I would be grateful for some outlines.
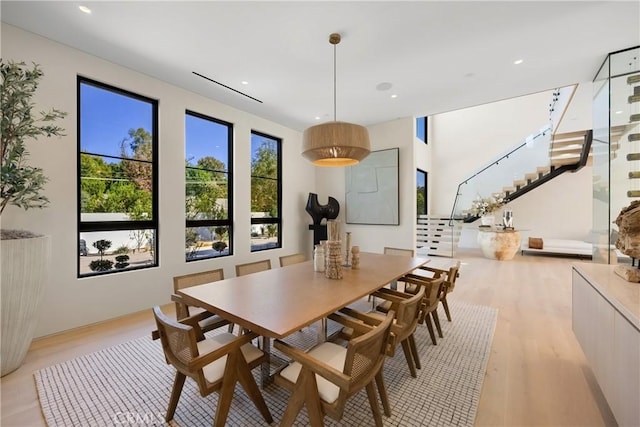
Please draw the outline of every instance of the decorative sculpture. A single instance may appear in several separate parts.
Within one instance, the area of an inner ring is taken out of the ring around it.
[[[326,224],[322,224],[323,219],[328,220],[337,218],[340,210],[340,206],[337,200],[332,197],[328,197],[328,203],[325,205],[320,205],[318,201],[318,195],[315,193],[309,193],[305,210],[309,213],[313,220],[313,224],[309,225],[309,229],[314,231],[314,245],[318,245],[321,240],[327,240],[327,231]]]
[[[622,209],[614,223],[618,226],[618,237],[614,245],[624,254],[632,257],[632,266],[626,266],[622,264],[618,264],[614,270],[621,277],[630,282],[640,282],[640,270],[634,267],[635,260],[640,258],[640,201],[634,201],[627,207]]]

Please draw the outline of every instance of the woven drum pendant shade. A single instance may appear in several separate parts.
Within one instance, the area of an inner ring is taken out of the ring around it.
[[[370,154],[370,143],[367,129],[362,126],[336,120],[336,46],[341,40],[341,35],[334,33],[329,36],[329,41],[334,47],[334,121],[313,126],[305,130],[303,134],[303,141],[302,156],[311,161],[315,166],[348,166],[356,164]]]
[[[313,126],[305,130],[303,136],[303,148],[302,155],[316,166],[348,166],[357,164],[370,153],[370,143],[367,129],[362,126],[345,122],[341,122],[335,121]]]

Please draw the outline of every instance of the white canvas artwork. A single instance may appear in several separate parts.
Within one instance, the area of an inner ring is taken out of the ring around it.
[[[346,223],[357,224],[399,225],[398,172],[398,164],[399,148],[390,149],[371,152],[366,158],[357,165],[346,168],[345,196],[346,204]]]

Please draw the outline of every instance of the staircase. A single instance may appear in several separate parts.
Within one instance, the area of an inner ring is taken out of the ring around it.
[[[563,173],[568,172],[575,172],[579,170],[584,166],[592,164],[592,158],[593,154],[592,145],[593,134],[591,130],[573,132],[553,135],[549,153],[549,166],[537,166],[535,172],[525,173],[523,178],[514,180],[512,186],[504,187],[498,194],[508,202],[523,195]],[[464,222],[473,222],[476,218],[467,218]]]

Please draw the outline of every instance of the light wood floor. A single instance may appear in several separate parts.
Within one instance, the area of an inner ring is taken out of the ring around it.
[[[476,426],[615,426],[616,422],[599,389],[571,329],[571,264],[578,261],[573,259],[518,255],[511,261],[486,260],[476,250],[465,250],[457,254],[463,263],[455,291],[449,298],[498,308],[498,320],[476,420]],[[1,416],[0,423],[3,427],[26,426],[32,427],[45,425],[38,402],[32,373],[36,370],[114,345],[149,333],[153,326],[151,310],[34,341],[24,365],[15,372],[1,378]],[[455,323],[455,311],[452,316]]]

